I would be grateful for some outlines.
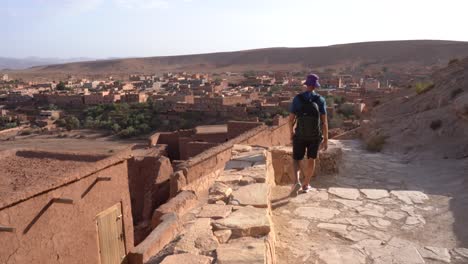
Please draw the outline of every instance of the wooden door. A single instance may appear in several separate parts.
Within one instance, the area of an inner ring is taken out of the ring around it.
[[[122,215],[121,204],[119,203],[104,211],[97,215],[96,219],[98,228],[99,246],[101,264],[119,264],[124,263],[125,257],[125,240]]]

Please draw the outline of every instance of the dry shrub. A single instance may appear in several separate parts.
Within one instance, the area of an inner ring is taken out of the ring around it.
[[[424,82],[426,83],[420,82],[415,84],[415,90],[417,94],[421,94],[426,92],[434,88],[436,86],[433,83],[429,82]]]
[[[454,90],[451,92],[451,98],[453,99],[457,96],[463,92],[463,89],[459,88]]]
[[[383,135],[373,135],[375,136],[371,136],[366,142],[366,148],[368,151],[375,152],[380,152],[383,148],[386,142],[386,139],[387,137]]]
[[[438,130],[442,125],[442,120],[433,120],[430,125],[430,128],[433,130]]]

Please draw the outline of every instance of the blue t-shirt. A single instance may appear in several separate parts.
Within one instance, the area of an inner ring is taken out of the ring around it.
[[[319,107],[319,111],[321,115],[326,115],[326,103],[325,99],[314,91],[310,92],[311,91],[307,91],[302,93],[303,96],[307,99],[312,99],[313,102],[317,103],[318,107]],[[294,98],[290,108],[290,113],[297,114],[301,109],[302,104],[301,99],[297,97],[300,95],[296,95]]]

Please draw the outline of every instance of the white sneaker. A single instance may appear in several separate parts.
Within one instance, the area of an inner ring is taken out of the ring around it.
[[[313,189],[309,184],[308,185],[304,185],[302,188],[301,192],[303,193],[307,193]]]

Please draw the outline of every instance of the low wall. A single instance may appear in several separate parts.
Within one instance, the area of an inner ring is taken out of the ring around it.
[[[216,177],[213,173],[224,168],[225,164],[231,157],[231,151],[234,144],[254,145],[268,147],[278,145],[285,145],[290,143],[290,138],[289,127],[287,123],[280,124],[282,125],[270,127],[263,125],[258,126],[218,146],[211,148],[188,160],[177,165],[175,172],[180,171],[179,175],[173,174],[173,181],[178,183],[176,184],[171,183],[171,194],[173,195],[183,190],[191,190],[195,191],[197,195],[206,190],[213,182],[203,180],[204,177],[212,178]],[[182,175],[184,178],[180,179]]]

